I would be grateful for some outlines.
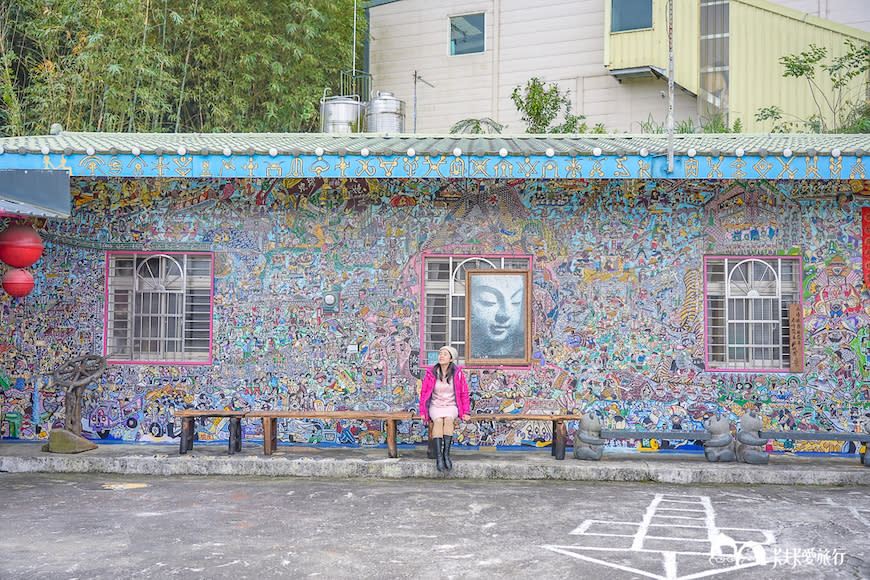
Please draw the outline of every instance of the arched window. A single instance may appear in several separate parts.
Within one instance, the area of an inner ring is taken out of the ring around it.
[[[707,370],[791,370],[791,335],[801,329],[793,329],[790,313],[792,305],[800,305],[800,259],[796,257],[710,257],[705,259],[706,332]]]
[[[122,362],[209,362],[211,340],[212,254],[136,253],[110,253],[108,257],[106,356],[111,360]]]
[[[424,257],[423,304],[423,333],[421,363],[427,366],[436,363],[439,348],[447,344],[454,346],[459,353],[460,361],[464,363],[465,353],[465,301],[466,297],[465,280],[465,270],[482,269],[508,269],[525,270],[530,268],[531,260],[530,256],[430,256]]]

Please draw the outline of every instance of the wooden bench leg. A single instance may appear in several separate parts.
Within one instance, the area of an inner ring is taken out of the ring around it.
[[[236,418],[237,424],[236,423],[237,428],[236,447],[236,451],[239,452],[241,451],[242,441],[242,434],[241,417]]]
[[[387,426],[387,435],[388,457],[393,458],[398,458],[397,447],[397,420],[391,419],[386,420]]]
[[[228,429],[229,434],[228,449],[228,454],[231,455],[237,452],[241,451],[241,417],[230,417]]]
[[[556,460],[564,460],[565,458],[567,434],[567,429],[564,421],[554,421],[553,436],[553,454]]]
[[[552,422],[552,430],[551,451],[551,455],[555,457],[556,456],[557,442],[557,425],[558,421],[553,420]]]
[[[269,456],[273,451],[273,426],[275,426],[274,420],[269,418],[263,417],[262,419],[264,454]]]
[[[277,449],[278,436],[277,431],[277,424],[278,418],[271,418],[271,433],[270,442],[271,452],[275,452]]]
[[[191,448],[189,444],[193,442],[191,442],[190,426],[192,425],[192,418],[184,417],[181,421],[180,443],[179,454],[184,454]]]
[[[264,438],[263,442],[265,455],[270,455],[277,450],[277,418],[270,418],[264,417],[261,418],[263,430]]]

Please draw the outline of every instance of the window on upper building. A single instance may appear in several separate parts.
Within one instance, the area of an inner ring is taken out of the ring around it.
[[[455,347],[459,353],[460,362],[464,364],[465,358],[465,304],[466,292],[465,283],[467,270],[494,269],[529,270],[531,261],[529,256],[466,256],[438,256],[424,257],[423,320],[423,342],[421,352],[421,363],[428,366],[436,364],[439,348],[448,344]]]
[[[127,362],[151,362],[210,363],[212,304],[213,255],[206,253],[113,253],[108,253],[106,355],[110,361]]]
[[[792,329],[792,324],[802,324],[799,312],[792,314],[791,305],[800,306],[801,263],[798,257],[705,257],[706,338],[707,370],[791,370],[792,358],[802,361],[802,353],[792,353],[792,335],[802,337],[801,328]],[[793,347],[803,349],[800,341]]]
[[[652,28],[652,0],[612,0],[611,5],[611,32],[627,31]]]
[[[728,0],[701,0],[700,9],[700,29],[699,50],[700,64],[699,77],[698,112],[699,118],[708,119],[719,117],[727,124],[729,120],[728,99],[729,92],[730,44],[729,24],[730,18],[730,6]]]
[[[485,38],[484,17],[483,13],[452,17],[450,17],[450,55],[458,55],[485,52]]]

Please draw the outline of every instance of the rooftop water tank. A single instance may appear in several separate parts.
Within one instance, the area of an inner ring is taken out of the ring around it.
[[[392,92],[379,92],[376,97],[369,102],[366,114],[366,128],[367,132],[381,133],[403,133],[404,129],[405,106],[404,102],[395,97]]]
[[[360,101],[357,95],[339,96],[324,97],[320,100],[321,108],[321,133],[355,133],[362,132],[365,112],[365,104]]]

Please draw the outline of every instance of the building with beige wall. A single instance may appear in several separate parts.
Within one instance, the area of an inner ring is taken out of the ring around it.
[[[447,0],[435,3],[424,0],[370,1],[369,69],[373,91],[389,91],[407,103],[406,132],[443,133],[461,119],[489,117],[506,126],[504,133],[522,133],[526,128],[510,98],[512,90],[534,76],[570,92],[574,112],[585,115],[589,127],[601,123],[610,132],[641,132],[645,124],[664,127],[668,111],[668,0],[462,0]],[[758,108],[775,105],[803,119],[814,113],[812,96],[805,80],[783,78],[779,57],[804,51],[812,44],[828,48],[830,56],[844,53],[847,39],[859,44],[870,42],[870,4],[862,0],[675,0],[673,21],[675,98],[674,113],[676,122],[691,120],[696,127],[718,113],[731,124],[739,119],[744,132],[768,132],[773,125],[754,121]],[[866,99],[866,76],[861,76],[848,91],[853,99]]]

